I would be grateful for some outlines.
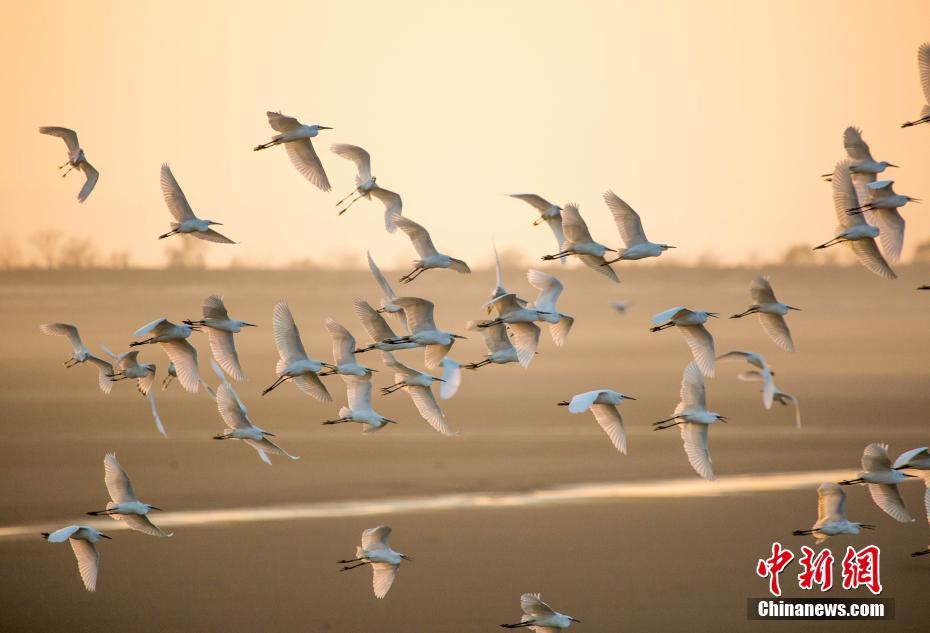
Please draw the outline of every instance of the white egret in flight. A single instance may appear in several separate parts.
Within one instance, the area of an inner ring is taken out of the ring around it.
[[[68,152],[68,161],[60,166],[59,169],[68,168],[62,175],[62,179],[74,169],[79,169],[85,175],[85,182],[77,197],[79,202],[84,202],[93,190],[99,178],[99,172],[87,161],[84,151],[80,146],[76,132],[70,129],[62,127],[39,127],[40,133],[61,138],[66,144]]]
[[[502,624],[501,627],[510,629],[521,628],[529,628],[539,633],[553,633],[557,630],[566,629],[573,623],[580,623],[581,621],[573,617],[555,611],[546,603],[542,601],[539,593],[523,593],[520,601],[523,615],[519,624]]]
[[[284,301],[275,306],[273,314],[273,330],[275,342],[280,358],[276,366],[277,380],[263,391],[262,396],[268,393],[284,382],[290,380],[302,391],[321,402],[332,402],[332,398],[318,375],[324,367],[331,370],[336,368],[334,366],[319,360],[309,358],[302,343],[298,329],[288,306]]]
[[[865,448],[861,460],[862,470],[856,478],[837,482],[841,485],[866,484],[873,500],[878,507],[891,517],[900,522],[910,522],[914,521],[904,504],[898,485],[904,481],[915,476],[893,469],[892,464],[887,452],[887,444],[872,443]]]
[[[396,299],[394,303],[403,309],[411,334],[387,339],[382,342],[391,344],[406,343],[412,343],[425,348],[425,366],[430,369],[438,367],[449,352],[456,339],[464,339],[464,336],[440,330],[436,326],[434,320],[434,304],[424,299],[415,297],[401,297]]]
[[[575,254],[586,265],[597,272],[606,276],[613,282],[619,283],[619,279],[613,269],[608,265],[604,256],[606,252],[618,252],[594,241],[585,222],[582,218],[576,204],[570,202],[562,210],[562,228],[566,238],[560,246],[560,251],[552,255],[546,255],[541,258],[545,260],[562,259]]]
[[[356,547],[356,558],[337,561],[345,566],[339,571],[351,570],[369,564],[373,567],[373,589],[375,597],[381,600],[385,597],[392,585],[402,561],[411,559],[405,555],[392,549],[388,542],[392,529],[389,525],[380,525],[374,528],[366,529],[362,534],[361,545]]]
[[[320,130],[327,130],[332,128],[320,125],[303,125],[295,118],[276,112],[266,111],[269,125],[279,134],[272,136],[272,140],[253,148],[256,152],[276,145],[283,144],[294,167],[310,182],[324,192],[330,191],[331,187],[323,166],[312,144],[311,139],[317,136]]]
[[[192,393],[196,393],[201,382],[196,349],[186,340],[193,331],[199,331],[199,327],[186,324],[177,325],[164,318],[159,318],[135,331],[132,336],[139,337],[151,334],[148,338],[130,343],[131,347],[147,344],[159,344],[174,365],[180,382],[184,389]]]
[[[227,428],[212,438],[216,440],[238,439],[243,441],[257,451],[260,459],[269,465],[272,465],[268,453],[287,457],[292,460],[299,460],[299,456],[291,455],[268,438],[276,435],[257,426],[252,422],[244,405],[232,387],[228,382],[224,382],[217,388],[216,399],[218,410]]]
[[[69,542],[76,557],[80,574],[84,585],[87,590],[92,592],[96,590],[100,561],[99,554],[95,545],[101,538],[110,539],[112,538],[89,526],[77,525],[71,525],[50,533],[43,532],[42,537],[51,543]]]
[[[347,387],[347,395],[348,407],[341,407],[339,411],[339,418],[323,421],[322,425],[330,425],[353,422],[365,425],[363,432],[368,433],[379,430],[389,423],[398,423],[381,415],[373,410],[371,399],[372,393],[371,375],[368,374],[360,377],[351,375],[342,377]]]
[[[778,301],[776,298],[768,277],[758,276],[751,282],[750,291],[752,303],[749,308],[741,313],[733,315],[729,318],[735,319],[741,318],[750,314],[757,314],[763,330],[776,345],[787,352],[794,352],[795,350],[790,331],[784,317],[791,310],[800,311],[800,309]]]
[[[574,317],[558,310],[556,304],[564,288],[560,280],[554,276],[531,268],[527,273],[527,281],[540,292],[530,305],[540,313],[540,321],[548,323],[550,334],[555,345],[559,347],[563,346],[574,323]]]
[[[645,234],[640,217],[635,210],[612,191],[608,190],[603,196],[604,200],[612,214],[616,226],[625,244],[625,248],[617,250],[618,255],[615,259],[607,261],[604,265],[624,260],[638,260],[653,257],[658,257],[667,250],[675,247],[667,244],[650,242]]]
[[[210,295],[204,299],[202,307],[203,320],[183,320],[185,324],[206,328],[211,349],[214,358],[228,375],[238,381],[246,380],[240,364],[238,352],[236,348],[233,335],[240,332],[243,327],[256,327],[256,325],[248,322],[230,318],[221,296],[217,295]]]
[[[164,163],[161,168],[161,178],[160,182],[164,200],[172,215],[176,221],[170,223],[172,230],[159,236],[160,240],[176,234],[188,234],[204,240],[218,243],[235,244],[235,242],[209,227],[222,224],[211,220],[198,218],[194,213],[183,192],[168,165]]]
[[[409,331],[407,327],[406,318],[404,315],[403,309],[393,303],[397,295],[369,253],[368,251],[367,255],[369,267],[372,274],[382,291],[382,298],[380,302],[380,308],[377,310],[380,314],[386,312],[400,321],[405,334]]]
[[[635,400],[636,398],[608,389],[598,389],[573,396],[571,400],[558,402],[559,406],[567,406],[570,413],[576,414],[591,410],[597,422],[608,436],[616,449],[623,454],[627,454],[627,439],[619,406],[623,400]]]
[[[335,374],[359,376],[369,375],[375,370],[358,363],[355,356],[356,342],[351,333],[343,326],[332,319],[328,317],[325,322],[326,327],[332,339],[333,355],[335,364],[329,371],[319,374],[323,376]]]
[[[680,393],[680,402],[676,407],[672,417],[653,423],[654,430],[662,430],[679,425],[685,452],[691,465],[697,474],[706,480],[714,480],[715,476],[712,469],[712,462],[708,446],[708,427],[719,421],[727,422],[727,418],[718,413],[707,410],[705,385],[702,373],[695,362],[691,362],[684,370]]]
[[[356,188],[347,196],[337,203],[337,207],[354,195],[359,194],[338,212],[340,216],[344,213],[357,201],[362,198],[369,199],[373,197],[380,201],[385,207],[384,215],[385,227],[388,232],[392,233],[397,229],[392,216],[402,214],[402,199],[397,193],[384,189],[377,184],[376,178],[372,176],[370,156],[368,152],[362,148],[354,145],[342,144],[335,144],[330,147],[332,152],[341,157],[354,162],[358,173],[355,180]]]
[[[68,368],[88,361],[98,369],[98,385],[102,392],[109,394],[112,390],[113,384],[110,376],[113,372],[113,365],[92,354],[84,344],[76,326],[64,323],[48,323],[39,325],[39,329],[44,335],[55,336],[63,336],[67,337],[72,347],[72,355],[63,365]]]
[[[895,470],[910,469],[920,471],[925,484],[925,493],[924,500],[928,523],[930,523],[930,449],[927,447],[922,447],[903,452],[894,463],[892,468]]]
[[[131,481],[116,457],[115,453],[110,452],[104,456],[105,478],[105,484],[111,501],[107,503],[105,510],[86,512],[92,516],[109,516],[116,520],[122,520],[130,529],[154,536],[165,537],[171,537],[172,533],[167,533],[153,524],[147,515],[152,510],[161,510],[160,508],[141,502],[135,494]]]
[[[914,121],[907,121],[900,126],[904,128],[930,122],[930,42],[926,42],[919,47],[917,56],[918,60],[918,64],[919,76],[925,102],[921,109],[919,118]]]
[[[836,165],[832,180],[834,207],[839,224],[836,229],[836,237],[814,248],[816,250],[842,243],[848,244],[861,264],[873,273],[887,279],[895,279],[897,276],[879,251],[875,241],[880,232],[878,228],[867,223],[862,213],[849,213],[860,206],[850,175],[848,163],[842,161]]]
[[[847,518],[845,511],[846,494],[840,485],[832,482],[824,482],[817,488],[818,498],[818,519],[810,529],[793,531],[793,535],[798,536],[814,535],[818,545],[830,537],[844,534],[858,535],[861,529],[874,529],[875,526],[858,522],[850,522]]]
[[[745,361],[750,365],[758,369],[761,373],[763,384],[763,404],[766,409],[770,409],[774,401],[775,387],[771,370],[763,356],[755,352],[739,350],[733,350],[717,357],[717,360],[733,359]]]
[[[802,421],[799,403],[798,399],[794,395],[781,391],[777,386],[773,386],[774,390],[773,396],[773,400],[786,407],[790,403],[794,405],[795,413],[796,428],[800,429],[802,425]],[[743,381],[750,382],[764,382],[765,380],[762,372],[758,370],[749,370],[739,373],[737,378]]]
[[[471,321],[466,324],[466,330],[477,331],[482,335],[487,351],[483,360],[463,365],[465,369],[475,370],[489,364],[506,364],[520,361],[517,351],[511,340],[505,325],[501,323],[483,327],[479,327],[479,322]]]
[[[462,260],[453,258],[437,251],[428,232],[423,226],[404,216],[395,215],[393,221],[409,238],[420,258],[414,261],[415,266],[414,270],[400,278],[401,283],[408,283],[413,281],[421,274],[427,270],[445,268],[464,274],[472,273],[467,263]]]
[[[922,202],[912,197],[894,193],[892,180],[882,180],[869,183],[866,189],[869,202],[854,209],[849,209],[849,214],[860,214],[868,210],[871,222],[879,229],[879,240],[883,254],[890,263],[897,263],[900,259],[904,241],[905,221],[898,210],[909,202]]]
[[[562,229],[562,217],[561,215],[562,207],[549,202],[536,194],[528,193],[521,193],[517,194],[508,194],[512,197],[523,201],[529,204],[539,212],[540,216],[533,223],[534,227],[544,222],[549,226],[555,238],[557,247],[561,249],[562,245],[565,241],[565,236]],[[564,265],[566,261],[563,257],[560,262]]]
[[[118,355],[102,345],[105,352],[116,361],[114,370],[110,376],[111,381],[115,382],[130,379],[135,379],[138,392],[148,399],[155,424],[157,429],[163,436],[167,437],[165,430],[156,407],[153,385],[156,377],[156,365],[152,363],[139,363],[138,358],[139,350],[131,350]],[[172,377],[169,373],[166,381]]]
[[[712,377],[714,373],[715,360],[714,341],[712,336],[704,325],[710,317],[718,317],[717,313],[702,311],[693,311],[684,307],[678,306],[654,315],[651,320],[655,327],[650,328],[650,332],[657,332],[675,326],[681,333],[692,353],[693,358],[705,376]]]
[[[398,390],[405,390],[410,396],[421,416],[438,432],[446,436],[458,435],[450,427],[430,388],[434,382],[443,382],[457,380],[453,375],[458,371],[458,364],[450,359],[444,359],[443,364],[445,372],[443,378],[438,378],[412,368],[402,363],[390,352],[382,351],[382,357],[385,365],[394,370],[394,377],[395,383],[381,389],[382,395],[388,395]]]
[[[375,349],[383,351],[391,351],[401,349],[411,349],[419,346],[415,343],[411,342],[395,343],[387,342],[397,337],[380,313],[363,299],[356,299],[353,303],[355,314],[372,341],[370,345],[355,350],[355,353],[361,353]],[[398,307],[399,315],[404,318],[406,324],[406,319],[403,315],[403,311]]]

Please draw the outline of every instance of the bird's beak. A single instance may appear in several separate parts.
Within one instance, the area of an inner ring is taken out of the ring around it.
[[[162,509],[154,506],[149,505],[151,506],[148,506],[150,510],[164,511]]]
[[[922,201],[921,199],[911,198],[908,200],[911,202],[921,203]]]
[[[403,560],[410,561],[412,562],[412,558],[406,555],[402,554],[400,556]]]
[[[789,310],[801,311],[801,309],[796,307],[791,306],[787,306]]]
[[[455,334],[450,335],[454,338],[459,339],[467,339],[467,337]]]
[[[331,127],[319,125],[318,124],[318,129],[324,129],[329,130],[334,129]]]
[[[569,620],[576,623],[582,623],[582,621],[578,619],[571,617],[569,617]]]
[[[708,312],[708,316],[716,318],[720,317],[719,316],[719,314],[717,313]]]
[[[887,164],[888,167],[899,168],[899,166],[894,164],[888,163]]]
[[[105,538],[109,540],[112,540],[112,537],[109,536],[101,533],[100,536],[101,538]]]
[[[212,222],[213,225],[218,225],[222,226],[224,224],[222,223],[216,222]]]
[[[398,424],[398,422],[390,419],[384,418],[385,422],[394,424]]]
[[[259,327],[255,324],[249,323],[245,322],[247,323],[243,323],[243,326],[255,327]]]
[[[637,398],[631,396],[625,395],[624,394],[623,399],[633,400],[637,400]]]
[[[718,419],[725,422],[728,422],[728,418],[726,416],[718,415]]]
[[[275,437],[277,436],[273,433],[265,431],[261,431],[264,436],[270,436]]]
[[[671,245],[670,245],[666,245],[664,246],[668,249],[674,249],[678,247]]]
[[[905,477],[916,478],[919,476],[911,474],[907,473],[900,473]]]

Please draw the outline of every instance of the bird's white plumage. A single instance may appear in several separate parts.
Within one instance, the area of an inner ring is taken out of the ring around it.
[[[640,217],[635,210],[612,191],[607,191],[603,197],[613,217],[616,226],[627,248],[648,242],[642,224]]]

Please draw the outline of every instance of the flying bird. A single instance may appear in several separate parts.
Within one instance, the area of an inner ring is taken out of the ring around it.
[[[167,533],[153,524],[147,515],[152,510],[161,510],[160,508],[141,502],[135,494],[131,481],[116,457],[115,453],[110,452],[104,456],[105,478],[105,484],[111,501],[107,503],[105,510],[87,512],[92,516],[109,516],[116,520],[122,520],[130,529],[154,536],[165,537],[171,537],[172,533]]]
[[[606,276],[615,283],[619,283],[619,279],[604,257],[606,252],[618,252],[594,241],[575,203],[569,203],[562,210],[562,228],[566,238],[560,246],[560,251],[552,255],[546,255],[541,258],[546,261],[565,258],[574,254],[586,265],[597,272]]]
[[[322,376],[336,374],[358,376],[370,375],[374,370],[357,362],[355,357],[356,343],[355,339],[346,328],[332,319],[328,317],[325,322],[326,327],[332,339],[333,354],[335,364],[326,372],[321,373]]]
[[[840,485],[832,482],[824,482],[817,488],[818,500],[818,518],[810,530],[794,530],[792,535],[799,536],[814,535],[817,545],[831,537],[843,534],[858,535],[861,529],[874,529],[875,526],[858,522],[851,522],[846,518],[845,508],[846,494]]]
[[[61,138],[65,142],[68,152],[68,161],[60,166],[59,169],[68,168],[62,175],[62,179],[74,169],[78,169],[84,174],[85,182],[77,197],[78,201],[83,203],[93,190],[99,178],[99,172],[87,161],[84,150],[80,146],[76,132],[70,129],[62,127],[39,127],[39,133]]]
[[[509,293],[503,285],[503,271],[500,257],[495,244],[492,244],[495,260],[496,284],[494,289],[492,290],[490,300],[482,306],[486,309],[488,314],[492,312],[496,299],[497,299]]]
[[[382,291],[382,297],[378,311],[380,313],[387,313],[393,316],[401,323],[404,333],[409,332],[403,310],[392,302],[397,296],[390,284],[368,252],[367,255],[369,267],[372,274]]]
[[[794,406],[795,410],[796,428],[801,429],[801,414],[798,399],[793,395],[782,391],[776,386],[774,386],[773,400],[786,407],[790,401]],[[738,379],[749,382],[764,382],[764,377],[762,372],[758,370],[747,370],[737,375]]]
[[[177,378],[177,369],[173,363],[169,362],[166,375],[162,382],[161,390],[166,390],[172,381],[173,379]]]
[[[623,454],[627,454],[627,439],[619,406],[623,400],[636,400],[632,397],[609,389],[600,389],[579,394],[572,397],[571,401],[558,402],[559,406],[567,406],[570,413],[576,414],[591,410],[597,422],[608,436],[616,449]]]
[[[839,224],[836,229],[836,237],[814,248],[816,250],[842,243],[847,243],[861,264],[875,274],[887,279],[896,279],[896,275],[880,252],[875,242],[880,232],[878,228],[867,223],[862,213],[849,213],[860,206],[850,175],[848,163],[840,161],[837,165],[832,178],[833,196],[835,211]]]
[[[930,449],[927,447],[921,447],[907,451],[899,456],[892,467],[895,470],[909,469],[921,471],[922,476],[925,484],[925,493],[924,500],[928,523],[930,523]]]
[[[745,361],[750,365],[758,369],[763,383],[763,404],[766,409],[770,409],[774,401],[775,387],[771,370],[763,356],[754,352],[739,350],[734,350],[716,357],[716,360],[732,359]]]
[[[273,330],[275,342],[280,358],[276,366],[277,380],[263,391],[262,396],[268,393],[284,382],[290,380],[303,392],[321,402],[332,402],[332,398],[319,376],[323,368],[334,370],[334,366],[319,360],[309,358],[302,343],[300,335],[287,303],[281,302],[274,307],[273,318]]]
[[[362,534],[361,545],[356,547],[356,558],[337,561],[345,566],[339,571],[344,571],[371,564],[373,572],[373,589],[375,597],[382,600],[391,588],[402,561],[411,559],[405,555],[392,549],[388,542],[393,529],[388,525],[380,525],[376,527],[364,530]]]
[[[363,376],[345,376],[343,379],[347,386],[347,393],[348,407],[341,407],[339,411],[339,418],[323,421],[322,425],[330,425],[353,422],[365,425],[363,432],[368,433],[379,430],[389,423],[398,423],[381,415],[373,410],[371,400],[372,393],[371,374]]]
[[[217,388],[216,399],[218,410],[227,428],[212,438],[216,440],[238,439],[243,441],[257,451],[261,460],[271,466],[271,461],[267,454],[273,454],[287,457],[292,460],[299,460],[298,456],[291,455],[268,438],[274,434],[254,425],[248,415],[247,410],[239,397],[228,382],[224,382]]]
[[[900,259],[904,241],[905,221],[898,210],[909,202],[922,202],[912,197],[894,193],[892,180],[882,180],[869,183],[866,189],[869,202],[854,209],[847,210],[851,214],[861,214],[868,210],[871,222],[879,229],[879,241],[884,256],[892,263],[897,263]]]
[[[517,351],[511,340],[505,325],[501,323],[484,327],[479,327],[479,321],[470,321],[465,328],[472,331],[477,331],[482,335],[487,351],[483,360],[463,365],[465,369],[475,370],[489,364],[506,364],[520,361]]]
[[[629,308],[631,304],[628,300],[619,300],[611,302],[611,308],[618,313],[622,315],[626,313]]]
[[[930,41],[921,45],[918,49],[918,65],[920,80],[925,102],[921,109],[920,116],[917,120],[903,123],[900,127],[904,128],[930,122]]]
[[[414,261],[415,266],[414,270],[400,278],[401,283],[410,283],[426,270],[444,268],[451,269],[463,274],[471,274],[468,264],[462,260],[453,258],[437,251],[427,230],[421,225],[408,218],[395,214],[393,221],[409,238],[420,258]]]
[[[395,383],[381,389],[382,395],[388,395],[398,390],[406,390],[422,418],[430,424],[433,429],[445,436],[453,436],[458,435],[450,427],[442,410],[436,400],[431,389],[432,384],[438,381],[444,384],[448,380],[458,380],[452,375],[457,371],[458,365],[449,359],[443,361],[446,372],[441,379],[414,369],[402,363],[390,352],[382,351],[382,357],[385,365],[394,370],[394,377]]]
[[[234,335],[240,332],[243,327],[256,327],[256,325],[248,322],[230,318],[221,296],[217,295],[210,295],[204,299],[202,307],[203,320],[184,320],[184,324],[206,328],[207,333],[213,357],[230,377],[238,381],[246,380],[240,364],[239,357],[234,340]]]
[[[171,231],[159,236],[160,240],[176,234],[187,234],[211,242],[230,244],[235,244],[235,242],[209,227],[222,224],[211,220],[198,218],[194,213],[183,192],[168,165],[164,163],[161,168],[161,178],[160,182],[164,200],[169,210],[176,221],[170,223]]]
[[[276,112],[266,111],[269,125],[279,134],[272,136],[272,140],[253,148],[256,152],[276,145],[283,144],[294,167],[310,182],[324,192],[330,191],[331,187],[321,162],[312,144],[311,139],[317,136],[320,130],[327,130],[333,128],[320,125],[303,125],[295,118]]]
[[[434,304],[427,300],[415,297],[403,297],[395,299],[394,303],[403,309],[411,334],[387,339],[382,342],[391,344],[406,343],[412,343],[425,348],[425,367],[432,369],[438,367],[449,352],[456,339],[462,339],[466,337],[437,329],[434,320]]]
[[[899,483],[915,476],[892,469],[892,464],[887,452],[887,444],[872,443],[865,448],[861,462],[863,471],[856,478],[837,482],[841,485],[866,484],[874,503],[887,514],[899,522],[910,522],[914,521],[905,506],[898,487]]]
[[[510,629],[527,627],[539,633],[553,633],[557,630],[566,629],[573,623],[580,623],[581,621],[572,617],[555,611],[546,603],[542,601],[539,593],[525,593],[521,595],[521,608],[523,612],[520,623],[514,624],[502,624],[501,627]]]
[[[186,324],[177,325],[164,318],[160,318],[140,328],[132,334],[135,338],[151,334],[148,338],[130,343],[131,347],[157,343],[165,352],[176,369],[179,381],[184,389],[192,393],[197,393],[201,381],[198,365],[197,351],[186,339],[195,331],[199,331],[199,327]]]
[[[653,257],[658,257],[667,250],[675,247],[667,244],[650,242],[646,237],[640,217],[637,212],[613,192],[609,190],[603,195],[604,200],[612,214],[616,226],[625,244],[625,248],[619,249],[617,258],[607,261],[604,265],[624,260],[638,260]]]
[[[865,185],[876,180],[876,175],[883,172],[888,167],[899,167],[887,161],[874,161],[869,146],[863,139],[859,128],[851,126],[844,129],[843,140],[854,184],[859,198],[863,197]],[[820,176],[828,182],[832,180],[832,172]]]
[[[153,385],[156,377],[156,365],[152,363],[139,363],[138,358],[139,350],[131,350],[118,355],[114,353],[105,346],[101,346],[110,357],[116,361],[114,370],[110,375],[111,381],[115,382],[125,380],[136,380],[137,391],[149,400],[151,410],[157,430],[164,436],[167,437],[165,430],[157,410],[154,395]],[[171,377],[170,373],[164,380],[168,381]],[[163,383],[163,388],[167,385]]]
[[[714,480],[715,476],[712,469],[712,462],[708,446],[708,426],[719,421],[727,422],[727,418],[715,412],[707,411],[704,378],[696,362],[692,362],[684,369],[680,393],[680,401],[675,410],[672,417],[653,423],[654,430],[662,430],[679,425],[685,452],[695,472],[703,478],[709,480]]]
[[[675,326],[681,333],[692,353],[693,358],[705,376],[710,377],[714,375],[715,362],[714,339],[704,325],[710,317],[718,317],[717,313],[702,311],[693,311],[684,307],[678,306],[654,315],[651,320],[655,327],[650,328],[650,332],[657,332]]]
[[[110,377],[113,372],[113,366],[106,361],[92,354],[84,344],[76,326],[64,323],[48,323],[39,325],[39,329],[44,335],[55,336],[64,336],[68,338],[73,350],[71,357],[63,363],[66,368],[70,368],[78,364],[89,362],[98,369],[98,386],[106,395],[112,391],[113,384]]]
[[[536,226],[543,222],[549,226],[556,240],[556,245],[560,250],[565,240],[565,236],[562,229],[562,218],[561,214],[562,208],[544,199],[536,194],[528,193],[520,193],[518,194],[508,194],[512,197],[523,201],[529,204],[539,212],[540,216],[532,224]],[[560,263],[565,264],[566,260],[562,258]]]
[[[397,338],[397,336],[379,312],[363,299],[358,298],[353,302],[354,312],[372,341],[370,345],[355,350],[355,353],[361,353],[375,349],[383,351],[392,351],[400,349],[411,349],[419,346],[414,342],[395,343],[385,342]],[[403,310],[398,313],[403,317]],[[407,321],[404,316],[404,324]]]
[[[474,322],[469,322],[469,327],[474,327],[480,330],[502,324],[506,326],[517,354],[518,360],[524,368],[528,367],[537,352],[540,334],[540,328],[533,322],[541,319],[542,313],[534,309],[522,307],[514,294],[510,293],[499,298],[493,304],[498,312],[498,317],[494,319]]]
[[[59,543],[68,541],[71,546],[78,563],[78,568],[84,585],[87,590],[92,592],[96,590],[100,561],[99,555],[95,543],[101,539],[110,539],[112,538],[89,526],[77,525],[71,525],[51,533],[43,532],[42,537],[51,543]]]
[[[752,314],[757,314],[763,330],[778,347],[788,352],[795,352],[790,330],[784,318],[791,310],[799,311],[801,309],[779,302],[776,298],[768,277],[764,276],[758,276],[750,283],[750,294],[753,302],[749,308],[740,314],[731,315],[730,319],[737,319]]]
[[[335,144],[330,147],[332,152],[341,157],[354,162],[358,173],[355,180],[356,188],[347,196],[337,203],[337,207],[354,195],[359,194],[339,211],[339,216],[343,214],[357,201],[362,198],[369,199],[373,197],[380,201],[385,206],[385,227],[388,232],[392,233],[397,229],[392,216],[402,214],[402,201],[399,195],[391,191],[384,189],[377,184],[376,178],[372,176],[370,156],[368,152],[362,148],[354,145],[340,144]]]
[[[570,315],[559,311],[556,304],[564,288],[560,280],[554,276],[531,268],[527,273],[527,281],[540,292],[530,306],[540,314],[540,321],[548,323],[550,334],[555,345],[559,347],[563,346],[574,323],[574,318]]]

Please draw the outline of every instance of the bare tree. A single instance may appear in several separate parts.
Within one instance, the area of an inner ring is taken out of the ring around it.
[[[58,264],[58,268],[69,269],[84,269],[93,268],[97,263],[99,254],[95,245],[91,239],[74,237],[67,240],[60,249],[60,254]]]
[[[7,270],[11,270],[23,267],[22,252],[18,243],[15,237],[11,235],[4,235],[0,237],[0,269]]]
[[[131,268],[131,253],[127,250],[113,251],[108,257],[106,264],[108,268],[116,270],[126,270]]]
[[[31,241],[39,256],[39,264],[47,269],[53,269],[57,267],[59,256],[59,246],[62,240],[62,236],[59,231],[52,229],[47,229],[38,232],[32,235]]]
[[[206,264],[204,248],[204,244],[200,239],[185,235],[170,238],[175,242],[167,246],[165,251],[166,259],[166,268],[171,269],[206,269]]]

